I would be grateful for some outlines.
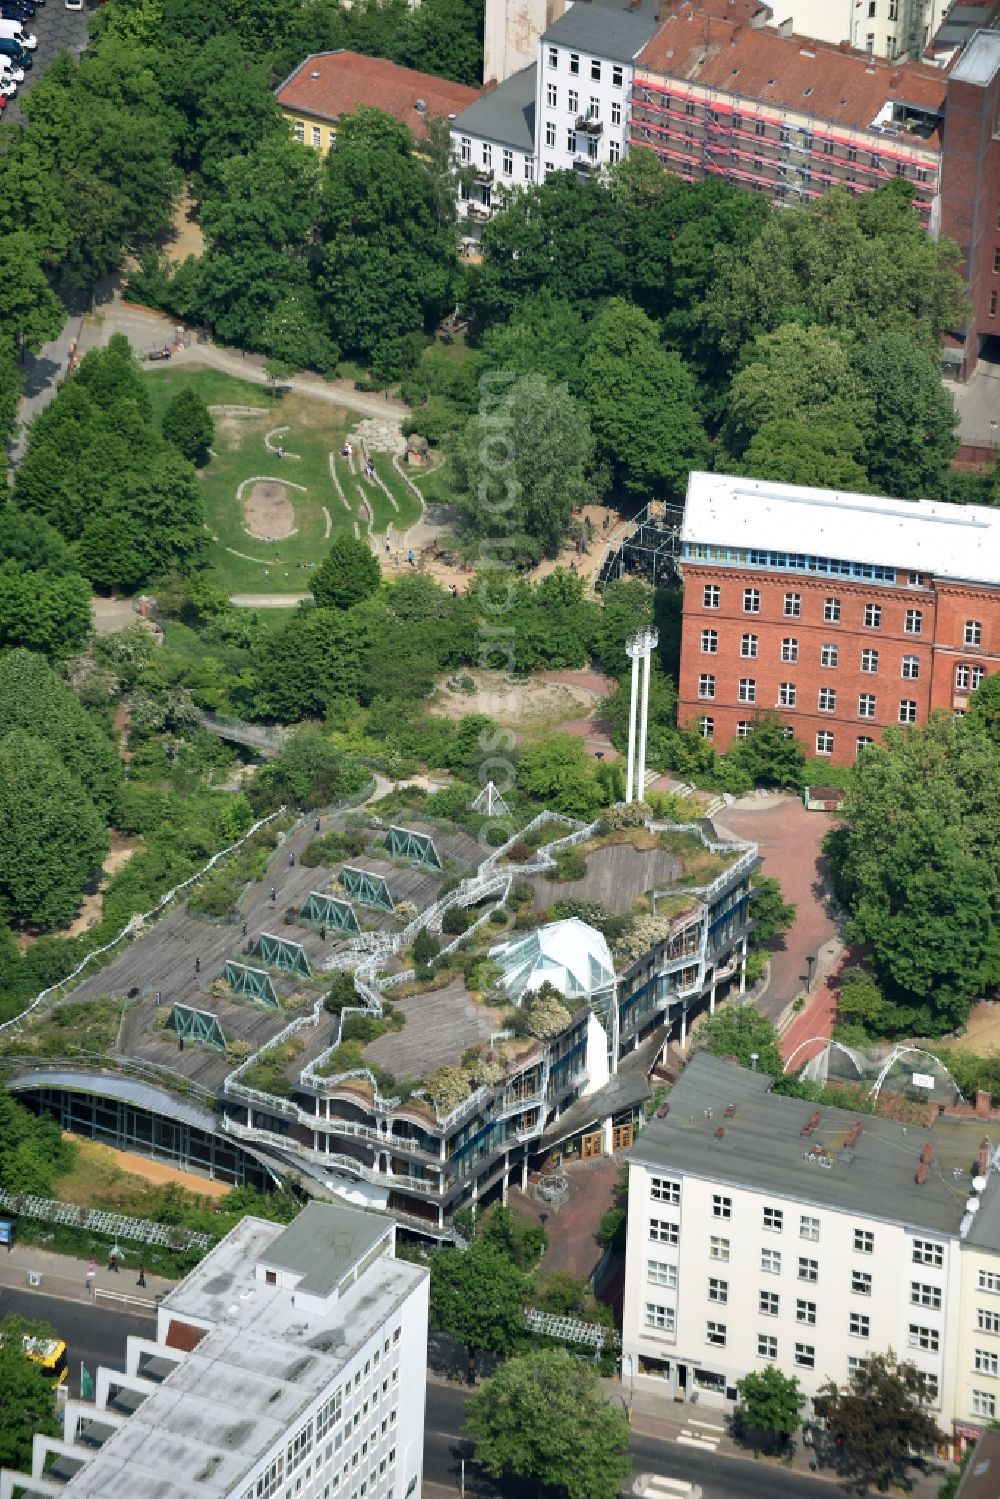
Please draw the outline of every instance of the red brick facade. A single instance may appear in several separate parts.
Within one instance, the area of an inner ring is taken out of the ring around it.
[[[832,763],[851,764],[860,738],[879,740],[886,726],[906,722],[923,723],[934,708],[963,709],[977,680],[1000,669],[1000,588],[962,584],[899,572],[896,585],[686,561],[679,696],[679,723],[709,733],[719,751],[726,749],[758,712],[777,711],[787,720],[808,754],[828,753]]]
[[[974,371],[983,338],[1000,333],[1000,125],[1000,72],[984,85],[948,78],[945,147],[942,159],[940,232],[960,244],[964,257],[964,268],[969,296],[969,322],[952,341],[962,348],[963,363],[958,376],[963,379]]]

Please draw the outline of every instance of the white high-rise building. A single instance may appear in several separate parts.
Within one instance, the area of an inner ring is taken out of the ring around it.
[[[313,1202],[287,1227],[252,1217],[243,1219],[159,1305],[155,1338],[129,1337],[125,1373],[102,1367],[97,1372],[94,1399],[67,1402],[62,1441],[35,1435],[31,1474],[0,1472],[0,1496],[70,1495],[79,1499],[401,1499],[421,1493],[429,1277],[422,1267],[394,1258],[394,1224],[364,1211]]]

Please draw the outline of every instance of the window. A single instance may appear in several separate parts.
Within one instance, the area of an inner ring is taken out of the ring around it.
[[[976,621],[966,621],[964,628],[964,643],[966,647],[980,647],[982,642],[982,626],[980,622]]]
[[[902,659],[901,672],[902,679],[915,680],[919,678],[920,670],[920,660],[918,656],[912,655],[904,655]]]
[[[991,1350],[978,1348],[974,1350],[973,1365],[974,1372],[996,1377],[1000,1374],[1000,1354]]]
[[[613,65],[612,70],[612,86],[615,88],[623,88],[623,67],[620,65]]]
[[[743,598],[743,612],[760,613],[760,591],[754,588],[744,589]]]
[[[955,670],[955,690],[959,692],[968,692],[970,683],[970,669],[968,664],[959,664]]]
[[[602,63],[598,60],[594,58],[591,62],[591,77],[593,81],[600,81],[602,74]]]
[[[1000,247],[994,247],[993,266],[993,270],[994,274],[1000,273]]]
[[[525,156],[524,161],[524,179],[527,181],[533,181],[533,163],[531,159]]]
[[[910,1291],[910,1303],[933,1309],[940,1309],[942,1304],[942,1293],[940,1288],[926,1283],[911,1282]]]
[[[778,1349],[777,1338],[769,1335],[759,1334],[757,1341],[757,1356],[773,1361],[777,1360]]]
[[[741,113],[735,112],[732,116],[732,126],[733,130],[738,131],[742,129],[743,122]],[[998,226],[1000,226],[1000,214],[998,214]]]
[[[763,1209],[763,1228],[768,1231],[778,1232],[782,1232],[783,1228],[783,1210],[772,1207],[765,1206]]]
[[[758,119],[754,123],[754,134],[758,137],[766,137],[766,122]]]
[[[571,75],[579,75],[580,69],[580,59],[578,54],[571,53],[569,60],[569,71]]]
[[[718,650],[718,634],[716,630],[712,629],[708,629],[701,632],[701,647],[702,653],[712,654],[716,654]]]
[[[875,742],[870,736],[863,735],[856,738],[856,756],[860,754],[863,750]]]
[[[311,129],[311,143],[314,148],[319,148],[321,144],[321,129],[317,126],[313,126]]]
[[[756,681],[753,679],[740,679],[738,689],[738,700],[741,702],[752,703],[756,703]]]
[[[568,112],[574,116],[578,115],[579,109],[579,95],[577,90],[568,90],[567,107]]]
[[[815,1325],[816,1321],[816,1303],[811,1301],[801,1299],[797,1299],[796,1304],[796,1321],[808,1325]]]
[[[706,1341],[712,1345],[722,1347],[726,1346],[726,1325],[721,1323],[709,1320],[706,1324]]]
[[[546,103],[548,108],[557,108],[557,88],[555,84],[549,83],[546,89]]]
[[[685,116],[692,117],[696,115],[696,105],[694,101],[690,100],[685,102]]]
[[[874,1250],[874,1233],[871,1231],[855,1228],[853,1234],[853,1247],[856,1252],[871,1254]]]
[[[653,1200],[679,1206],[681,1198],[680,1182],[676,1180],[653,1176],[650,1182],[650,1195]]]
[[[763,1291],[759,1293],[759,1314],[769,1316],[778,1316],[779,1312],[779,1297],[778,1293]]]
[[[908,1345],[913,1348],[934,1352],[939,1352],[940,1339],[939,1330],[910,1323],[908,1331]]]
[[[675,1312],[673,1308],[655,1303],[645,1303],[645,1326],[658,1331],[675,1332]]]
[[[703,607],[707,609],[719,609],[721,601],[721,593],[718,585],[706,585],[703,590]]]
[[[820,1236],[820,1220],[816,1217],[802,1215],[800,1219],[799,1235],[801,1239],[817,1242]]]
[[[800,617],[801,613],[801,594],[792,592],[784,594],[784,603],[783,610],[785,617]]]
[[[600,119],[600,99],[596,96],[590,96],[588,108],[588,119],[596,121]]]
[[[849,1332],[851,1336],[867,1339],[870,1335],[870,1317],[865,1314],[851,1312],[849,1316]]]
[[[818,1281],[818,1262],[810,1258],[800,1257],[798,1261],[798,1278],[805,1281],[814,1282]]]
[[[556,128],[555,124],[551,122],[547,122],[545,128],[545,143],[547,147],[554,148],[556,144]]]
[[[794,1361],[796,1365],[807,1368],[815,1368],[815,1346],[798,1343],[795,1344],[795,1356]]]
[[[670,1289],[677,1289],[677,1266],[666,1262],[650,1259],[647,1263],[647,1279],[652,1283],[664,1286]]]
[[[558,49],[551,45],[548,49],[548,68],[557,68],[558,64]]]
[[[973,1414],[981,1418],[993,1420],[996,1415],[996,1397],[992,1393],[973,1389],[971,1393],[971,1406]]]
[[[865,718],[875,718],[876,714],[876,698],[874,694],[859,694],[858,705],[858,716]]]
[[[877,673],[879,661],[879,654],[877,650],[869,649],[864,649],[861,654],[861,672],[871,674]]]
[[[710,740],[714,738],[715,726],[715,719],[709,716],[703,715],[698,719],[698,731],[700,736],[704,739]]]
[[[716,677],[712,674],[704,673],[699,676],[698,694],[700,698],[707,699],[712,699],[715,697],[716,685]]]
[[[611,140],[608,147],[609,153],[609,162],[616,163],[620,161],[621,157],[621,143],[616,140]]]
[[[709,1258],[728,1262],[730,1258],[730,1239],[711,1235],[710,1240]]]
[[[898,720],[900,724],[915,724],[917,720],[917,705],[915,701],[911,700],[902,700],[899,704]]]
[[[737,722],[736,731],[736,737],[741,740],[749,738],[753,727],[750,722],[745,720]]]
[[[713,1216],[717,1218],[730,1219],[732,1215],[732,1199],[727,1196],[717,1194],[713,1194],[712,1204]]]
[[[575,129],[567,129],[567,152],[574,155],[577,149],[577,139]]]
[[[1000,1334],[1000,1312],[983,1309],[977,1309],[977,1326],[979,1331],[995,1334]],[[940,1299],[937,1304],[940,1305]]]
[[[836,690],[828,688],[821,688],[818,693],[818,710],[822,712],[832,713],[836,711]]]
[[[851,1293],[870,1296],[872,1289],[872,1274],[855,1270],[851,1276]]]
[[[780,1251],[764,1248],[761,1253],[761,1272],[777,1274],[781,1272],[781,1255]]]
[[[984,680],[986,675],[986,669],[981,666],[972,666],[970,676],[970,684],[973,691],[979,688]]]
[[[980,1270],[978,1274],[978,1289],[992,1292],[1000,1292],[1000,1272]],[[940,1258],[934,1263],[941,1264]],[[933,1246],[937,1249],[941,1252],[939,1246]]]
[[[509,177],[513,175],[513,154],[512,150],[504,148],[502,154],[502,170],[503,174]]]
[[[881,628],[882,611],[881,606],[870,604],[866,604],[864,608],[864,625],[868,628]]]
[[[676,1247],[679,1241],[679,1226],[660,1219],[650,1219],[649,1237],[651,1241],[665,1243]]]
[[[622,122],[622,104],[618,101],[613,101],[611,105],[611,124],[616,127],[620,127]]]
[[[824,139],[822,143],[822,151],[824,155],[834,155],[834,145],[832,141],[828,139]]]
[[[838,665],[839,653],[838,647],[833,644],[824,644],[821,648],[821,666],[829,668],[836,668]]]
[[[795,663],[799,660],[799,644],[797,638],[784,638],[782,641],[781,652],[781,660],[784,662]]]
[[[904,621],[904,631],[909,634],[918,635],[922,633],[922,611],[915,609],[909,609],[905,612]]]
[[[740,653],[742,658],[756,659],[758,655],[759,643],[759,637],[754,634],[743,634],[741,638],[741,648]]]
[[[708,1282],[708,1300],[723,1305],[728,1303],[728,1282],[711,1276]]]
[[[827,622],[840,622],[841,618],[841,601],[837,598],[827,597],[824,602],[824,620]]]
[[[997,314],[998,306],[998,294],[995,289],[990,291],[989,302],[989,316],[994,318]]]
[[[919,1239],[913,1239],[912,1259],[914,1263],[923,1264],[939,1267],[943,1265],[943,1246],[936,1242]],[[987,1288],[1000,1290],[1000,1276],[996,1276],[998,1284]],[[983,1275],[988,1272],[980,1272],[979,1287],[983,1289]]]
[[[778,705],[784,707],[793,707],[796,705],[797,693],[796,686],[792,683],[784,682],[779,685]]]
[[[847,160],[852,163],[857,162],[858,157],[857,146],[848,146],[847,151]]]

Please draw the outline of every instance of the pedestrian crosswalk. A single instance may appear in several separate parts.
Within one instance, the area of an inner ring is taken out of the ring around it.
[[[688,1480],[671,1478],[664,1475],[648,1475],[640,1491],[644,1499],[700,1499],[701,1491],[700,1486]]]
[[[716,1451],[720,1441],[725,1432],[724,1426],[690,1417],[675,1440],[678,1445],[685,1445],[708,1451]]]

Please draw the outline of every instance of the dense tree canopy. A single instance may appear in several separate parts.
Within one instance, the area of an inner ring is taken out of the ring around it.
[[[323,608],[347,609],[365,600],[377,591],[382,576],[379,563],[367,542],[344,534],[332,543],[311,584],[311,590],[317,605]]]
[[[23,1340],[27,1336],[53,1338],[55,1330],[48,1324],[10,1314],[0,1322],[0,1409],[0,1465],[19,1471],[31,1471],[33,1434],[39,1433],[53,1438],[62,1434],[62,1421],[57,1415],[50,1375],[39,1365],[25,1356]]]
[[[930,1392],[926,1378],[913,1363],[899,1362],[892,1352],[867,1354],[844,1387],[829,1380],[813,1400],[816,1413],[825,1423],[836,1468],[853,1492],[864,1495],[873,1487],[884,1493],[894,1486],[911,1487],[910,1470],[943,1440],[929,1407]]]
[[[120,768],[113,744],[81,705],[71,690],[40,657],[25,650],[12,650],[0,656],[0,725],[3,731],[21,730],[41,740],[54,751],[71,775],[80,782],[95,805],[105,814],[111,808],[120,779]]]

